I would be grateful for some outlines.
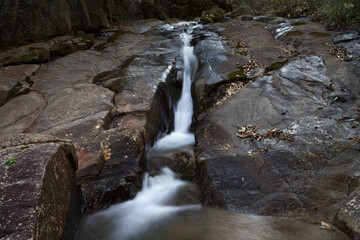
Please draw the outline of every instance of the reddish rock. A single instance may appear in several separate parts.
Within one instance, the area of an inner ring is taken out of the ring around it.
[[[21,95],[13,99],[12,99],[0,108],[0,135],[10,134],[23,133],[29,130],[40,114],[46,105],[45,101],[41,94],[35,92],[31,92],[25,95]]]

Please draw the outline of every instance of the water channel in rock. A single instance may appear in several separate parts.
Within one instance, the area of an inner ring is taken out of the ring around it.
[[[192,203],[175,199],[182,195],[178,194],[192,184],[177,178],[174,172],[165,167],[155,176],[144,175],[142,189],[133,200],[111,206],[104,210],[88,215],[82,222],[75,239],[80,240],[138,240],[142,239],[151,240],[211,240],[226,239],[263,240],[292,240],[305,239],[309,240],[330,239],[344,239],[334,230],[325,231],[320,229],[318,224],[308,219],[293,219],[278,217],[258,216],[241,213],[235,213],[202,206],[200,202]],[[198,65],[198,60],[194,53],[194,48],[191,44],[193,32],[202,26],[194,23],[184,23],[166,26],[171,32],[175,28],[179,30],[179,36],[183,43],[182,51],[183,63],[183,82],[181,96],[174,109],[174,130],[169,134],[165,134],[157,140],[147,155],[148,160],[165,157],[170,159],[177,152],[181,152],[191,148],[195,141],[194,134],[189,130],[192,123],[193,107],[191,92],[191,85],[195,78]]]

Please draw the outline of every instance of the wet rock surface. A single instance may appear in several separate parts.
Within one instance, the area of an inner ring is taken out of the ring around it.
[[[288,217],[299,216],[332,223],[350,236],[358,236],[358,219],[359,155],[359,97],[360,90],[359,69],[355,52],[350,60],[339,57],[333,46],[340,46],[345,49],[356,49],[358,36],[339,35],[305,19],[287,20],[282,18],[252,17],[247,8],[239,9],[233,15],[225,14],[227,21],[206,25],[194,31],[192,43],[200,65],[193,87],[196,123],[192,126],[196,135],[195,154],[178,154],[174,167],[186,179],[196,179],[201,193],[201,199],[205,204],[241,213]],[[41,66],[34,64],[3,67],[0,71],[2,104],[0,108],[0,135],[11,133],[45,133],[72,140],[80,163],[76,175],[83,194],[82,203],[83,210],[102,207],[134,197],[139,189],[143,172],[147,170],[146,151],[155,139],[170,131],[173,119],[171,112],[179,97],[182,78],[181,42],[176,24],[172,25],[160,21],[146,20],[124,27],[101,30],[112,39],[96,38],[94,48],[55,55],[63,57],[46,57],[44,61],[32,60],[26,62],[47,62]],[[3,65],[22,63],[19,61],[9,61]]]
[[[254,21],[241,22],[237,20],[219,24],[227,29],[218,33],[224,36],[228,46],[235,48],[245,49],[248,54],[246,58],[256,60],[265,73],[250,82],[220,104],[198,115],[199,120],[196,130],[196,149],[197,175],[204,202],[211,205],[235,211],[269,215],[301,216],[308,215],[320,220],[336,223],[335,215],[349,195],[359,184],[358,174],[359,164],[359,78],[357,74],[358,68],[351,63],[342,60],[331,54],[326,43],[332,43],[335,32],[326,32],[322,26],[311,22],[289,21],[289,28],[282,32],[276,30],[287,25],[277,23],[288,21],[270,19],[269,23]],[[338,216],[346,220],[352,231],[356,232],[354,211],[345,217],[345,205]],[[276,131],[282,134],[278,135],[268,134]],[[302,34],[290,34],[295,31]],[[241,38],[246,44],[241,43]]]
[[[75,172],[77,168],[77,157],[73,145],[68,142],[49,135],[31,134],[22,134],[20,135],[9,135],[0,137],[1,147],[0,153],[1,165],[0,163],[1,178],[0,213],[1,211],[0,224],[1,227],[0,234],[1,239],[70,239],[74,237],[76,229],[81,217],[80,206],[80,194],[76,186],[75,179]]]

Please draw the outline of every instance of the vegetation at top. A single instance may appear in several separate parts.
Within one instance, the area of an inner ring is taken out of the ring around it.
[[[255,11],[260,14],[271,14],[279,16],[294,18],[303,17],[309,17],[314,20],[328,23],[331,27],[338,28],[353,29],[360,30],[360,0],[249,0],[250,4]]]

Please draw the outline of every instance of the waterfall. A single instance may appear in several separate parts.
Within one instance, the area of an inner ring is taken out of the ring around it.
[[[87,235],[83,235],[81,239],[92,240],[98,239],[111,240],[119,240],[132,239],[138,235],[140,235],[146,231],[157,222],[165,219],[175,213],[181,211],[195,209],[199,209],[201,205],[172,206],[166,204],[176,193],[178,189],[186,184],[186,182],[175,178],[174,174],[169,168],[163,168],[160,175],[153,177],[146,174],[143,181],[143,188],[134,199],[128,201],[120,204],[114,205],[107,209],[97,213],[88,218],[85,224],[85,229],[91,229],[92,231]],[[96,232],[100,235],[93,235],[92,232]]]
[[[189,132],[192,121],[193,109],[193,103],[191,95],[191,85],[198,67],[197,59],[194,53],[194,48],[190,44],[192,37],[193,28],[189,28],[187,31],[182,33],[180,37],[183,43],[182,53],[183,59],[183,76],[182,93],[180,99],[175,107],[174,116],[175,119],[174,124],[174,131],[171,133],[158,140],[149,151],[147,157],[149,159],[160,157],[172,157],[176,152],[180,152],[191,146],[195,143],[195,139],[194,134]]]
[[[177,212],[186,210],[201,209],[201,205],[170,206],[168,202],[186,182],[175,178],[175,174],[169,168],[162,168],[160,174],[154,177],[150,177],[146,172],[143,182],[143,189],[137,194],[135,198],[126,202],[120,204],[114,205],[107,209],[89,216],[84,224],[84,229],[91,229],[91,231],[83,233],[78,239],[85,240],[105,239],[110,240],[146,239],[147,237],[141,236],[158,222],[165,220]],[[148,154],[148,159],[173,155],[177,151],[183,151],[186,147],[193,146],[195,139],[194,134],[189,131],[192,122],[193,108],[193,104],[191,94],[191,85],[197,70],[197,59],[194,53],[194,49],[190,46],[192,29],[191,28],[184,32],[180,35],[183,45],[182,52],[184,64],[183,73],[183,82],[181,98],[175,107],[174,115],[175,115],[174,131],[170,134],[158,140],[150,150]],[[97,235],[92,234],[96,231]]]

